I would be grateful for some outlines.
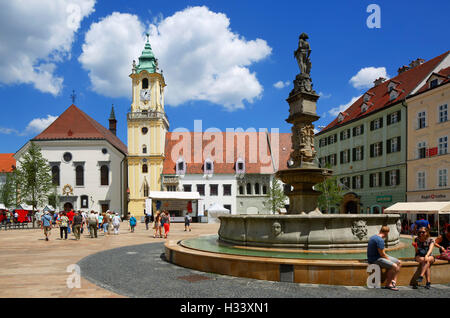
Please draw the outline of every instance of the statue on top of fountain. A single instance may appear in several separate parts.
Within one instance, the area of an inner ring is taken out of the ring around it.
[[[294,52],[294,56],[296,59],[301,73],[297,75],[294,81],[294,89],[291,94],[299,92],[306,92],[316,94],[316,93],[312,88],[312,81],[310,76],[311,64],[310,57],[311,51],[310,44],[307,42],[308,36],[306,33],[302,33],[299,37],[298,48]]]

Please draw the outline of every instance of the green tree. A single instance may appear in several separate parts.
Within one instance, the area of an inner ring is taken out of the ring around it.
[[[57,194],[57,190],[55,185],[53,185],[53,192],[48,195],[48,202],[52,207],[56,209],[59,205],[59,198]]]
[[[0,202],[2,202],[8,209],[8,207],[12,207],[14,205],[18,206],[17,197],[17,170],[14,169],[12,172],[7,174],[6,177],[6,182],[2,188],[0,190]]]
[[[34,212],[37,206],[43,205],[48,199],[48,195],[52,187],[52,181],[51,170],[48,162],[42,155],[40,147],[31,141],[30,147],[19,161],[17,170],[18,172],[19,189],[21,202],[29,202],[32,206]]]
[[[314,187],[316,191],[322,192],[318,199],[318,206],[321,211],[325,210],[329,213],[331,207],[339,206],[343,198],[343,190],[338,181],[336,177],[330,177],[323,182],[318,184]]]
[[[271,186],[268,193],[268,199],[266,200],[266,204],[267,204],[271,207],[272,211],[272,213],[274,213],[281,208],[284,208],[287,197],[285,194],[280,182],[275,178],[273,178]]]

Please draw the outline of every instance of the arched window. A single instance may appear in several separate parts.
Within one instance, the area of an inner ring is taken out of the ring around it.
[[[53,166],[52,169],[52,181],[53,185],[59,186],[60,184],[60,170],[58,166]]]
[[[149,187],[147,183],[144,183],[143,188],[143,193],[144,197],[148,197],[149,193]]]
[[[148,168],[147,164],[143,164],[142,167],[142,173],[148,173]]]
[[[243,186],[239,186],[239,193],[240,195],[244,195],[244,187]]]
[[[142,147],[142,153],[145,154],[147,153],[147,147],[148,146],[144,145]]]
[[[255,189],[255,194],[258,195],[260,194],[260,187],[259,183],[255,183],[255,187],[254,185]]]
[[[265,196],[267,193],[267,186],[265,185],[264,184],[262,188],[262,192]]]
[[[147,78],[144,78],[142,81],[142,89],[148,89],[149,83]]]
[[[247,195],[252,194],[252,188],[250,183],[248,183],[246,187],[247,193],[246,192]]]
[[[76,186],[84,186],[84,167],[80,165],[79,164],[76,168]]]
[[[101,185],[109,185],[109,170],[108,166],[104,165],[100,167],[101,179]]]

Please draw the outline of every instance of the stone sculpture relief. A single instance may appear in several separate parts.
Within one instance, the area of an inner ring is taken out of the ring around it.
[[[367,222],[363,220],[357,220],[359,221],[354,221],[351,228],[353,235],[359,239],[360,240],[367,236],[368,231]]]

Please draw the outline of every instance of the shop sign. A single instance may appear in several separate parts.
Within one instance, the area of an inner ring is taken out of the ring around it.
[[[379,203],[388,202],[392,202],[392,195],[386,195],[382,196],[378,196],[376,197],[376,201]]]
[[[444,194],[432,194],[428,195],[422,195],[421,198],[424,199],[433,199],[431,200],[438,199],[445,199],[447,196]]]

